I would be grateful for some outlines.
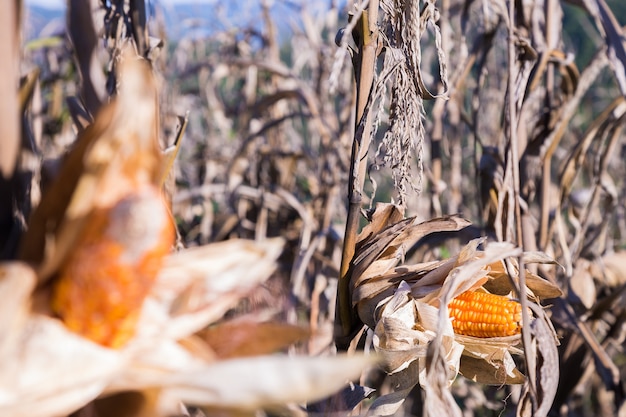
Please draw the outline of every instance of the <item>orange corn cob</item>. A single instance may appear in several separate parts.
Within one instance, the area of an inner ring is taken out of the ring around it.
[[[520,303],[503,296],[473,291],[467,291],[454,298],[449,304],[449,315],[452,319],[452,326],[456,334],[485,338],[511,336],[519,333],[521,328],[522,312]]]
[[[161,197],[156,189],[148,187],[121,200],[112,207],[95,209],[91,213],[72,253],[62,268],[53,290],[52,307],[70,329],[102,345],[117,348],[127,342],[133,335],[143,302],[150,290],[160,268],[164,257],[170,250],[174,236],[174,229]]]

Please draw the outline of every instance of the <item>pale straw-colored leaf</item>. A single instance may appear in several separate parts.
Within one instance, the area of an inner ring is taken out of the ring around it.
[[[2,76],[0,80],[0,140],[2,144],[2,152],[0,152],[0,176],[8,180],[13,175],[18,158],[20,143],[19,107],[17,89],[19,76],[18,49],[19,42],[18,37],[19,31],[18,10],[20,6],[18,2],[11,1],[4,4],[3,12],[0,18],[0,53],[3,58],[0,62],[0,72]]]
[[[368,416],[387,416],[396,415],[407,397],[418,382],[418,364],[414,362],[407,368],[397,373],[388,376],[390,385],[394,387],[393,392],[381,396],[374,401],[368,411]]]
[[[531,348],[533,352],[526,352],[537,356],[537,379],[535,387],[530,387],[530,379],[524,387],[517,411],[517,416],[523,416],[544,417],[548,415],[556,395],[559,382],[559,355],[557,347],[559,343],[556,333],[549,318],[541,308],[530,304],[531,309],[537,318],[531,322],[530,329],[532,341]],[[534,394],[536,402],[531,398]]]
[[[275,262],[282,251],[284,241],[278,237],[261,242],[245,240],[232,240],[182,251],[167,258],[150,295],[144,305],[144,310],[138,326],[138,332],[148,335],[158,334],[162,336],[177,339],[193,333],[218,319],[242,297],[246,295],[255,287],[268,278],[275,268]]]
[[[420,383],[424,390],[424,416],[442,416],[461,417],[462,413],[449,388],[451,383],[449,375],[448,362],[447,356],[450,354],[446,353],[443,344],[431,343],[429,349],[427,356],[428,369],[423,377],[420,375]],[[458,355],[460,357],[460,351]]]
[[[467,220],[454,216],[431,219],[425,222],[420,222],[415,218],[406,219],[392,225],[374,235],[368,234],[365,242],[357,249],[350,274],[353,305],[357,306],[361,320],[373,328],[373,313],[380,301],[392,295],[395,287],[408,274],[414,274],[416,279],[421,273],[414,267],[410,271],[392,270],[403,258],[407,251],[422,238],[431,233],[443,231],[457,231],[470,224]],[[422,272],[429,272],[436,266],[432,264],[422,265]],[[391,284],[386,286],[385,280]]]
[[[502,363],[497,363],[487,362],[483,359],[475,358],[465,354],[461,359],[460,368],[460,374],[464,377],[473,381],[488,385],[523,384],[526,378],[518,369],[514,368],[511,375],[507,374]]]
[[[184,402],[198,405],[228,407],[252,410],[273,405],[319,399],[337,391],[349,381],[357,377],[365,368],[374,364],[376,360],[374,356],[350,356],[340,355],[332,357],[290,357],[279,355],[226,360],[214,363],[203,368],[161,376],[161,381],[169,395],[178,398]]]
[[[127,364],[119,352],[102,347],[68,331],[62,323],[58,320],[43,316],[33,316],[25,325],[10,361],[15,367],[0,367],[0,415],[16,417],[39,416],[55,416],[68,414],[98,396],[116,374]],[[8,381],[4,374],[10,371],[12,378]]]
[[[25,264],[17,262],[7,262],[5,263],[0,263],[0,294],[2,298],[0,305],[0,357],[4,358],[8,358],[15,352],[15,345],[20,335],[20,331],[27,319],[30,295],[35,285],[36,277],[33,269]],[[6,360],[5,369],[13,365]],[[0,384],[7,382],[3,379],[0,379]],[[3,372],[1,376],[6,378],[7,374]]]

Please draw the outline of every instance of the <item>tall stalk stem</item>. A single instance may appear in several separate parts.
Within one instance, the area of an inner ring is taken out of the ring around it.
[[[335,341],[339,350],[347,350],[355,321],[355,317],[352,309],[348,275],[350,264],[354,255],[358,230],[364,182],[367,165],[367,155],[371,138],[371,128],[370,97],[374,82],[375,68],[378,49],[378,29],[377,25],[379,4],[378,0],[371,0],[368,7],[361,15],[353,32],[353,36],[358,48],[353,58],[353,62],[355,69],[356,91],[356,104],[355,131],[352,148],[348,188],[348,210],[343,247],[337,298]]]

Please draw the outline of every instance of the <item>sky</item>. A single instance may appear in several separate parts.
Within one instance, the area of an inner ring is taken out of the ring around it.
[[[35,5],[50,8],[62,8],[66,5],[66,0],[25,0],[26,5]],[[187,3],[207,4],[211,4],[216,2],[219,0],[158,0],[164,4]]]

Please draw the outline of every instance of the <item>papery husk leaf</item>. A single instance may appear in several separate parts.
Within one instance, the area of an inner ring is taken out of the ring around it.
[[[377,360],[372,356],[351,356],[339,355],[332,357],[307,357],[263,356],[220,361],[192,371],[174,373],[162,376],[161,383],[168,388],[163,390],[170,398],[177,398],[183,402],[203,406],[216,406],[250,410],[292,402],[313,401],[327,396],[337,391],[350,380],[356,378],[365,368],[374,364]]]
[[[351,263],[351,269],[349,273],[351,278],[351,285],[353,288],[361,281],[377,275],[372,272],[366,276],[363,276],[364,272],[378,259],[379,259],[405,227],[409,227],[413,219],[405,219],[392,225],[373,236],[362,243],[358,242],[355,254]],[[388,252],[383,260],[384,267],[378,265],[371,270],[373,271],[385,271],[397,262],[393,255]]]
[[[9,360],[16,352],[16,345],[21,335],[21,330],[26,322],[30,305],[30,295],[35,285],[36,279],[34,270],[27,265],[19,262],[0,263],[0,295],[3,299],[0,303],[0,358],[4,358],[3,369],[1,373],[0,384],[10,383],[13,378],[7,369],[16,365],[13,361]]]
[[[376,333],[381,335],[378,342],[375,345],[376,349],[382,360],[383,369],[390,374],[404,370],[414,361],[426,357],[426,352],[428,339],[420,331],[408,329],[401,320],[384,317],[378,322]]]
[[[145,335],[158,334],[166,338],[180,339],[199,330],[218,319],[241,298],[270,276],[275,267],[275,261],[282,251],[284,241],[280,238],[275,238],[260,242],[245,240],[231,240],[188,250],[174,254],[167,258],[160,272],[152,292],[144,304],[144,310],[137,330]]]
[[[391,374],[402,371],[410,366],[412,362],[419,361],[420,372],[425,372],[425,364],[426,350],[429,342],[434,339],[439,328],[438,321],[439,310],[432,306],[423,303],[417,302],[409,296],[410,288],[407,283],[402,282],[393,298],[385,305],[375,329],[374,346],[381,356],[384,369]],[[443,344],[448,362],[450,379],[453,380],[458,370],[458,364],[463,347],[454,341],[454,335],[451,324],[448,322],[441,328]],[[416,324],[424,327],[420,329],[416,328]]]
[[[462,413],[451,392],[449,387],[454,379],[450,379],[449,366],[449,352],[446,354],[443,343],[438,350],[436,343],[431,343],[429,349],[426,360],[427,364],[426,372],[420,372],[420,383],[424,390],[424,404],[425,416],[446,416],[461,417]],[[460,357],[460,351],[458,355]]]
[[[350,275],[352,289],[357,287],[361,282],[373,277],[381,275],[397,264],[408,250],[418,241],[425,236],[431,233],[445,231],[457,231],[469,225],[468,221],[456,216],[450,216],[431,220],[424,222],[418,222],[417,218],[409,218],[392,225],[366,240],[362,246],[358,246],[351,267]]]
[[[399,206],[389,203],[377,203],[374,210],[369,217],[370,217],[370,221],[362,230],[357,237],[357,242],[363,242],[375,236],[386,228],[401,221],[404,216],[404,210]]]
[[[362,321],[370,327],[375,327],[376,310],[382,301],[392,296],[401,281],[414,282],[429,274],[434,271],[441,270],[442,262],[425,263],[398,267],[381,276],[374,277],[363,282],[353,290],[352,298],[357,307],[357,311]]]
[[[98,396],[115,375],[126,365],[126,360],[119,352],[102,347],[68,331],[62,323],[58,320],[43,316],[34,316],[26,323],[15,349],[15,353],[9,360],[20,370],[13,375],[13,380],[7,382],[3,374],[12,368],[4,367],[0,368],[2,386],[0,386],[0,415],[18,417],[66,415]]]
[[[563,293],[559,287],[554,284],[527,270],[526,275],[527,296],[541,300],[562,297]],[[491,279],[483,285],[490,293],[501,295],[506,295],[515,291],[510,278],[507,272],[503,261],[498,261],[490,264],[490,271],[489,275]],[[554,263],[550,257],[540,257],[544,264]],[[514,258],[511,261],[515,267],[515,275],[518,272],[517,263]],[[534,256],[536,263],[539,263],[539,258]]]
[[[512,370],[512,375],[508,375],[504,369],[504,364],[500,363],[493,363],[480,359],[465,355],[461,357],[460,368],[460,374],[473,381],[488,385],[521,384],[525,382],[525,376],[516,368]]]
[[[469,378],[479,383],[499,385],[504,384],[516,384],[523,383],[525,380],[522,374],[516,369],[516,365],[511,355],[511,352],[520,355],[524,352],[515,346],[520,344],[521,340],[520,335],[506,337],[484,338],[479,338],[457,335],[456,340],[464,346],[464,350],[463,357],[461,361],[461,373],[465,376],[470,375]],[[463,360],[467,358],[474,358],[481,362],[474,362],[468,361],[468,366],[472,365],[472,367],[463,371]],[[482,365],[482,371],[479,369]]]
[[[525,264],[551,264],[561,266],[555,259],[548,255],[544,252],[538,251],[525,251],[522,257]]]
[[[394,387],[394,391],[388,394],[380,396],[371,405],[367,414],[369,416],[388,416],[396,414],[413,388],[417,385],[419,378],[418,374],[421,366],[414,362],[407,368],[388,377],[390,385]]]
[[[559,380],[559,356],[557,347],[559,343],[556,333],[549,319],[540,307],[531,304],[530,306],[536,318],[531,322],[530,329],[531,337],[532,341],[530,346],[531,352],[526,352],[527,355],[535,355],[537,386],[532,389],[529,385],[530,381],[525,385],[519,402],[516,415],[520,417],[523,416],[544,417],[548,415],[555,397],[557,391]],[[536,393],[536,400],[537,408],[533,408],[533,402],[531,398],[531,390]]]
[[[497,261],[507,258],[521,255],[521,249],[515,247],[509,243],[498,243],[490,242],[480,257],[464,263],[452,271],[442,286],[439,296],[439,300],[433,296],[429,299],[425,299],[426,302],[433,302],[435,306],[440,302],[447,305],[450,300],[462,293],[485,283],[489,270],[487,266]],[[472,245],[476,243],[471,242],[467,245]]]
[[[459,257],[458,255],[441,262],[436,267],[412,284],[412,293],[415,298],[421,298],[433,291],[432,288],[440,288],[448,275],[456,265]]]
[[[137,340],[126,348],[124,354],[133,359],[129,363],[104,390],[102,394],[109,394],[122,391],[143,390],[153,387],[163,387],[165,383],[163,377],[178,373],[191,372],[203,368],[215,362],[218,358],[205,343],[198,344],[185,341],[179,341],[163,339],[145,339]]]
[[[412,328],[417,321],[417,310],[413,301],[409,296],[408,284],[402,282],[394,295],[383,307],[380,318],[375,326],[373,343],[376,350],[381,356],[383,368],[389,373],[399,372],[406,368],[414,361],[425,357],[427,343],[435,334],[428,335],[423,332]]]
[[[383,300],[391,296],[399,282],[404,279],[404,274],[391,270],[402,258],[406,252],[421,238],[433,232],[459,230],[470,224],[467,220],[454,216],[432,219],[426,222],[418,223],[416,218],[406,219],[389,227],[378,234],[373,236],[362,246],[358,248],[350,271],[353,306],[357,306],[360,319],[370,327],[375,327],[374,314],[377,305]],[[438,267],[438,264],[422,264],[423,271],[418,270],[419,266],[414,266],[411,271],[406,273],[418,277]]]

